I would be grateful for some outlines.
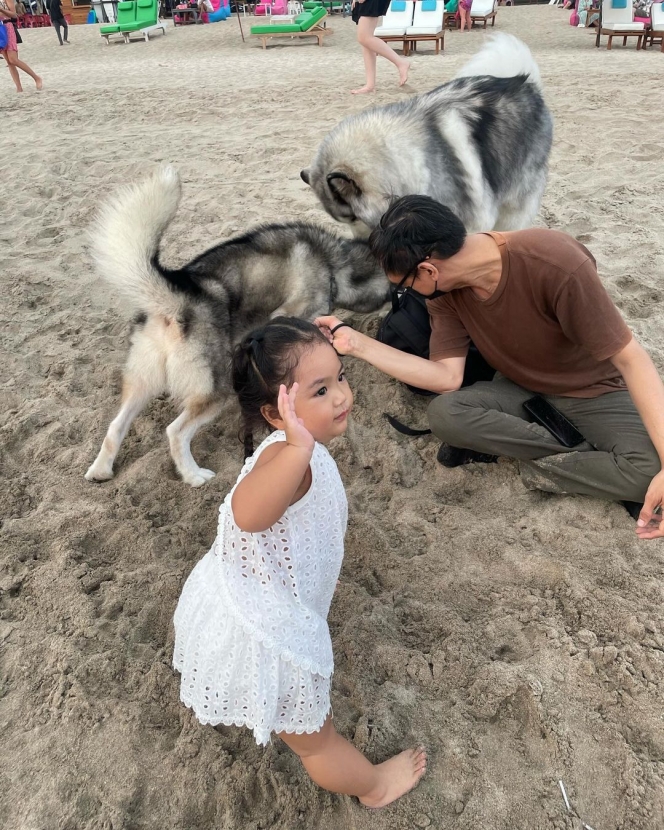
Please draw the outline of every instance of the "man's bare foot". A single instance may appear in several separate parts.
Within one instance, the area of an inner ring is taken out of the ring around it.
[[[37,90],[41,90],[43,86],[43,82],[40,76],[35,80]]]
[[[374,92],[374,87],[371,87],[367,85],[366,85],[362,87],[354,90],[351,90],[351,94],[364,94]]]
[[[375,769],[379,777],[379,782],[372,792],[359,799],[362,804],[374,809],[383,807],[391,803],[415,787],[426,771],[426,753],[423,747],[404,751],[381,764],[376,765]]]
[[[399,86],[403,86],[407,83],[409,72],[411,65],[409,61],[403,61],[399,66],[399,78],[400,76]]]

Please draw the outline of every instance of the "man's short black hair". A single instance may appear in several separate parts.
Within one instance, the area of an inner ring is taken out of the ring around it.
[[[373,254],[387,273],[405,277],[415,273],[418,265],[428,257],[434,255],[440,259],[447,259],[460,251],[466,238],[466,230],[460,219],[446,206],[425,195],[409,195],[397,199],[382,217],[378,225],[372,232],[369,239],[369,245]]]

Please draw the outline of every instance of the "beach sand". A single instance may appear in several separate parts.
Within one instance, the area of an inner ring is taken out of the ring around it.
[[[218,477],[198,491],[181,484],[170,460],[164,430],[175,414],[171,402],[159,399],[139,418],[122,448],[113,481],[95,486],[83,478],[117,409],[128,328],[117,301],[96,278],[86,253],[85,230],[100,200],[122,183],[135,181],[164,160],[177,165],[185,184],[182,207],[163,245],[163,262],[175,265],[259,221],[306,219],[336,229],[299,177],[326,132],[347,114],[374,103],[387,103],[447,81],[483,41],[484,32],[446,33],[444,56],[422,45],[407,89],[398,90],[394,68],[379,60],[378,93],[371,98],[348,95],[364,78],[353,22],[335,17],[324,49],[307,42],[263,49],[240,39],[237,21],[172,30],[149,41],[105,46],[93,26],[71,27],[71,46],[60,48],[53,29],[25,31],[21,54],[45,79],[41,95],[24,79],[25,95],[16,96],[6,69],[0,67],[2,339],[0,641],[0,826],[12,830],[192,830],[453,828],[460,830],[579,830],[582,821],[596,830],[654,830],[664,827],[664,544],[636,541],[633,520],[616,504],[525,491],[512,461],[447,470],[436,464],[436,441],[401,437],[380,416],[386,410],[414,425],[425,425],[426,402],[364,364],[347,361],[356,400],[353,428],[333,449],[348,491],[350,511],[346,558],[329,620],[337,662],[332,695],[336,727],[375,762],[419,741],[429,749],[428,773],[415,792],[377,814],[313,786],[290,751],[277,741],[262,751],[242,729],[202,727],[179,702],[179,678],[172,670],[172,616],[183,581],[214,538],[218,505],[237,475],[242,455],[230,415],[200,433],[193,454]],[[551,172],[539,222],[572,234],[594,251],[605,285],[661,371],[663,367],[664,147],[661,124],[663,54],[629,47],[595,50],[593,33],[569,27],[567,11],[544,6],[499,9],[496,30],[518,34],[534,51],[556,123]],[[559,779],[580,819],[567,814]],[[375,316],[356,321],[374,332]]]

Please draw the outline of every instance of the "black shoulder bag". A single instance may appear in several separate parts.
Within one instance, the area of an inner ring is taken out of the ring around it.
[[[430,319],[425,297],[409,288],[397,286],[392,289],[391,301],[393,306],[380,325],[376,337],[378,341],[404,352],[428,359],[431,331]],[[462,387],[468,386],[478,381],[491,380],[496,372],[485,360],[471,341],[466,360]],[[399,431],[410,435],[428,434],[431,430],[414,430],[402,424],[391,416],[385,415],[393,427]],[[406,384],[407,388],[418,394],[432,396],[436,393]]]

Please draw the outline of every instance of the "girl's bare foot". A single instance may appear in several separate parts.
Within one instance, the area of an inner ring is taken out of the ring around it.
[[[354,90],[351,90],[351,94],[364,94],[374,92],[374,87],[371,87],[367,85],[366,85],[362,87]]]
[[[41,90],[43,86],[43,82],[40,76],[35,80],[37,90]]]
[[[416,786],[426,770],[426,754],[423,747],[404,751],[381,764],[376,765],[375,769],[379,777],[379,782],[373,791],[359,799],[361,803],[370,808],[381,808],[393,802]]]
[[[399,78],[400,76],[399,86],[403,86],[407,83],[409,71],[411,65],[409,61],[404,60],[399,67]]]

